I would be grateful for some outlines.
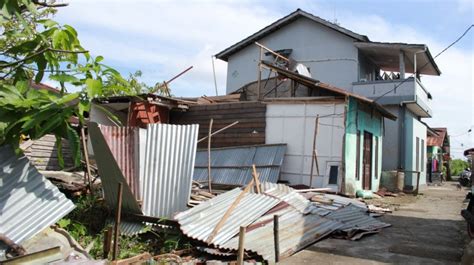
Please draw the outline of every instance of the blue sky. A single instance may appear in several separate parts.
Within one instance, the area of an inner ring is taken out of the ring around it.
[[[436,54],[453,41],[474,21],[474,1],[469,0],[435,1],[314,1],[306,0],[284,1],[128,1],[114,1],[70,0],[68,7],[60,9],[55,19],[62,23],[74,26],[77,30],[83,46],[95,55],[103,55],[107,64],[121,71],[125,75],[140,69],[143,73],[143,80],[150,84],[167,80],[190,65],[195,67],[170,85],[174,95],[181,96],[215,95],[212,71],[211,56],[278,19],[299,8],[328,20],[337,21],[340,25],[360,34],[366,35],[373,41],[424,43],[428,45],[432,55]],[[462,41],[435,60],[443,73],[440,77],[424,77],[422,81],[433,96],[432,106],[434,117],[425,121],[432,126],[446,126],[452,135],[461,135],[452,138],[453,154],[459,158],[461,150],[474,145],[474,133],[464,133],[474,125],[474,85],[472,76],[474,59],[474,29]],[[219,94],[225,92],[226,63],[216,60],[216,68]]]

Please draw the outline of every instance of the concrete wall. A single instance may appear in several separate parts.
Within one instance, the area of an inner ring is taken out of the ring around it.
[[[348,90],[352,90],[352,82],[358,81],[358,50],[353,44],[353,39],[306,18],[301,18],[258,41],[273,50],[286,49],[293,49],[291,57],[309,67],[313,78]],[[227,69],[227,93],[230,93],[251,82],[257,80],[257,65],[259,58],[259,47],[255,45],[250,45],[229,57]],[[261,78],[266,78],[269,72],[264,72]],[[270,56],[264,59],[273,60]]]
[[[410,171],[421,171],[420,180],[420,185],[426,185],[426,163],[427,159],[426,142],[427,129],[425,125],[419,121],[415,115],[408,110],[406,110],[405,115],[405,127],[406,139],[405,143],[406,148],[405,153],[405,170]],[[416,187],[416,183],[417,179],[416,174],[412,173],[406,173],[405,176],[405,186],[411,186]],[[416,166],[416,142],[417,136],[420,140],[419,149],[419,166],[417,170]],[[421,143],[423,140],[423,146]],[[424,153],[423,157],[421,153]],[[422,162],[422,157],[424,158]]]
[[[383,140],[382,116],[376,112],[373,113],[354,99],[350,99],[346,120],[345,153],[345,193],[349,195],[355,195],[356,191],[363,189],[362,183],[363,175],[363,158],[364,132],[368,132],[372,134],[372,156],[371,191],[378,191],[381,176],[383,156],[382,152]],[[360,179],[356,179],[357,144],[357,130],[360,131],[360,149],[359,172]],[[378,138],[378,150],[376,150],[376,142]],[[376,159],[378,164],[375,165]]]
[[[293,104],[281,102],[281,103],[274,102],[267,105],[266,120],[266,139],[265,143],[269,144],[278,143],[287,143],[287,149],[282,168],[281,179],[289,181],[292,184],[304,184],[309,185],[309,181],[312,157],[312,150],[315,127],[315,120],[317,113],[321,116],[331,114],[339,114],[344,112],[345,104],[342,100],[337,102],[310,102]],[[338,164],[339,168],[338,184],[341,184],[342,172],[342,146],[344,134],[344,121],[342,115],[321,118],[316,144],[316,148],[318,156],[319,171],[319,175],[314,171],[312,185],[314,187],[331,187],[334,191],[338,191],[339,185],[328,185],[329,175],[329,166]]]
[[[387,171],[396,170],[401,167],[400,156],[400,152],[402,152],[402,143],[400,137],[400,132],[399,127],[402,119],[401,110],[398,105],[388,105],[383,107],[399,118],[395,121],[384,119],[384,136],[385,140],[383,142],[383,153],[382,170]]]

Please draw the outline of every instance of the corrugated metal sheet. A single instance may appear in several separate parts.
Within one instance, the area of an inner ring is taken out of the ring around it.
[[[140,181],[140,190],[143,197],[143,210],[145,215],[157,217],[170,217],[177,212],[182,211],[187,209],[187,205],[190,195],[195,158],[199,125],[193,125],[149,124],[147,129],[145,150],[144,165],[144,169]]]
[[[146,226],[144,223],[138,222],[132,222],[124,220],[121,220],[120,225],[120,234],[122,235],[131,236],[139,234],[143,232]],[[114,227],[116,221],[112,218],[108,218],[106,221],[106,226],[109,226]]]
[[[279,232],[280,254],[281,258],[289,256],[296,252],[313,243],[318,241],[343,226],[340,222],[321,217],[317,215],[304,215],[295,210],[293,210],[283,215],[279,216]],[[275,263],[274,244],[273,222],[270,222],[265,225],[256,229],[246,232],[245,239],[245,249],[257,253],[270,263]],[[238,250],[238,235],[219,247],[221,248]]]
[[[123,174],[123,175],[131,190],[137,200],[140,200],[139,183],[139,174],[138,157],[139,151],[138,128],[134,127],[126,127],[108,126],[100,125],[99,127],[117,163]]]
[[[178,214],[174,217],[179,223],[183,233],[192,238],[205,242],[217,224],[230,206],[241,192],[239,187],[228,192],[224,193],[197,206],[184,212]],[[232,212],[227,220],[214,238],[211,243],[217,246],[226,242],[237,234],[240,226],[247,226],[259,218],[265,213],[279,203],[279,200],[263,194],[246,193],[240,202]]]
[[[16,243],[20,243],[24,240],[28,239],[54,223],[69,213],[75,208],[74,204],[61,193],[51,182],[41,175],[25,156],[16,156],[12,148],[8,146],[1,146],[0,151],[0,232],[4,234]]]
[[[385,223],[378,220],[368,215],[366,211],[365,211],[359,207],[352,205],[347,206],[339,209],[331,213],[326,216],[327,218],[339,221],[345,224],[339,229],[349,233],[352,231],[356,230],[371,231],[376,230],[390,226],[390,224]]]
[[[245,185],[252,179],[252,165],[255,164],[260,175],[260,180],[270,182],[276,183],[280,174],[280,168],[283,162],[283,158],[286,150],[286,144],[276,144],[274,145],[264,145],[237,147],[221,148],[211,150],[211,165],[212,169],[211,174],[213,183],[236,185]],[[199,150],[196,155],[196,164],[193,179],[196,181],[208,181],[208,159],[207,150]]]
[[[305,214],[310,212],[313,205],[310,201],[297,192],[292,188],[286,185],[267,182],[263,182],[261,185],[262,191],[265,193],[278,198],[293,207],[301,213]]]
[[[89,132],[92,146],[94,151],[95,157],[98,167],[102,185],[104,192],[104,196],[108,206],[112,209],[116,208],[118,193],[118,182],[124,183],[123,184],[122,208],[124,212],[142,214],[141,209],[125,179],[117,163],[113,157],[113,155],[107,144],[103,135],[99,128],[97,123],[89,123]]]

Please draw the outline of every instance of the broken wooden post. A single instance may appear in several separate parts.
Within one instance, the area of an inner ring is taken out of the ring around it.
[[[81,127],[81,135],[83,148],[86,165],[86,171],[84,174],[84,180],[90,192],[92,193],[91,180],[91,170],[90,163],[88,155],[88,149],[86,141],[85,131],[83,127]],[[87,178],[86,176],[87,173]]]
[[[252,166],[253,170],[252,174],[253,178],[256,188],[256,191],[259,195],[261,192],[259,177],[259,173],[256,171],[256,167],[254,163]]]
[[[310,189],[312,186],[313,172],[313,168],[314,162],[316,159],[316,163],[317,173],[319,176],[319,168],[317,160],[316,147],[316,140],[319,128],[319,114],[318,114],[315,121],[315,126],[313,140],[312,156],[311,163],[310,178],[309,185]]]
[[[232,212],[237,206],[241,200],[244,196],[254,184],[254,180],[253,178],[241,193],[240,191],[240,193],[224,214],[223,216],[217,224],[207,239],[206,242],[210,244],[212,243],[212,241],[224,224],[225,222],[229,217]]]
[[[279,217],[278,215],[274,215],[273,224],[274,224],[273,228],[274,236],[274,240],[275,258],[275,262],[279,262],[280,257],[279,242]]]
[[[213,120],[211,117],[210,121],[208,133],[208,172],[208,187],[209,193],[212,193],[212,186],[211,181],[212,183],[211,170],[211,146],[212,130]]]
[[[113,232],[111,227],[108,227],[104,232],[103,249],[103,259],[108,259],[109,253],[110,253],[112,237],[112,232]]]
[[[118,182],[118,192],[116,210],[115,222],[114,241],[114,245],[112,259],[116,261],[118,254],[119,250],[118,243],[120,236],[120,224],[121,214],[122,202],[123,186],[122,182]]]
[[[257,101],[261,100],[260,99],[261,91],[260,85],[261,87],[261,79],[262,69],[261,62],[263,59],[262,47],[261,49],[260,47],[259,52],[259,61],[257,67],[258,67],[257,72],[258,70],[257,88]]]
[[[239,236],[238,251],[238,255],[237,264],[239,265],[243,265],[244,263],[244,255],[245,251],[244,250],[245,232],[245,227],[241,226],[239,232]]]

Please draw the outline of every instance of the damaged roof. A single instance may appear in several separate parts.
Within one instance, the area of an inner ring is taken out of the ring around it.
[[[309,88],[324,90],[338,95],[347,97],[351,97],[368,104],[372,106],[376,109],[385,117],[392,120],[396,120],[397,117],[384,108],[384,107],[376,102],[376,101],[345,90],[325,83],[323,83],[310,77],[305,76],[277,66],[271,63],[265,61],[261,61],[262,65],[276,72],[280,75],[288,78]],[[316,97],[308,97],[304,98],[298,98],[301,100],[309,100],[316,99]],[[271,99],[274,100],[279,100],[277,99]],[[290,100],[293,98],[289,98]]]

